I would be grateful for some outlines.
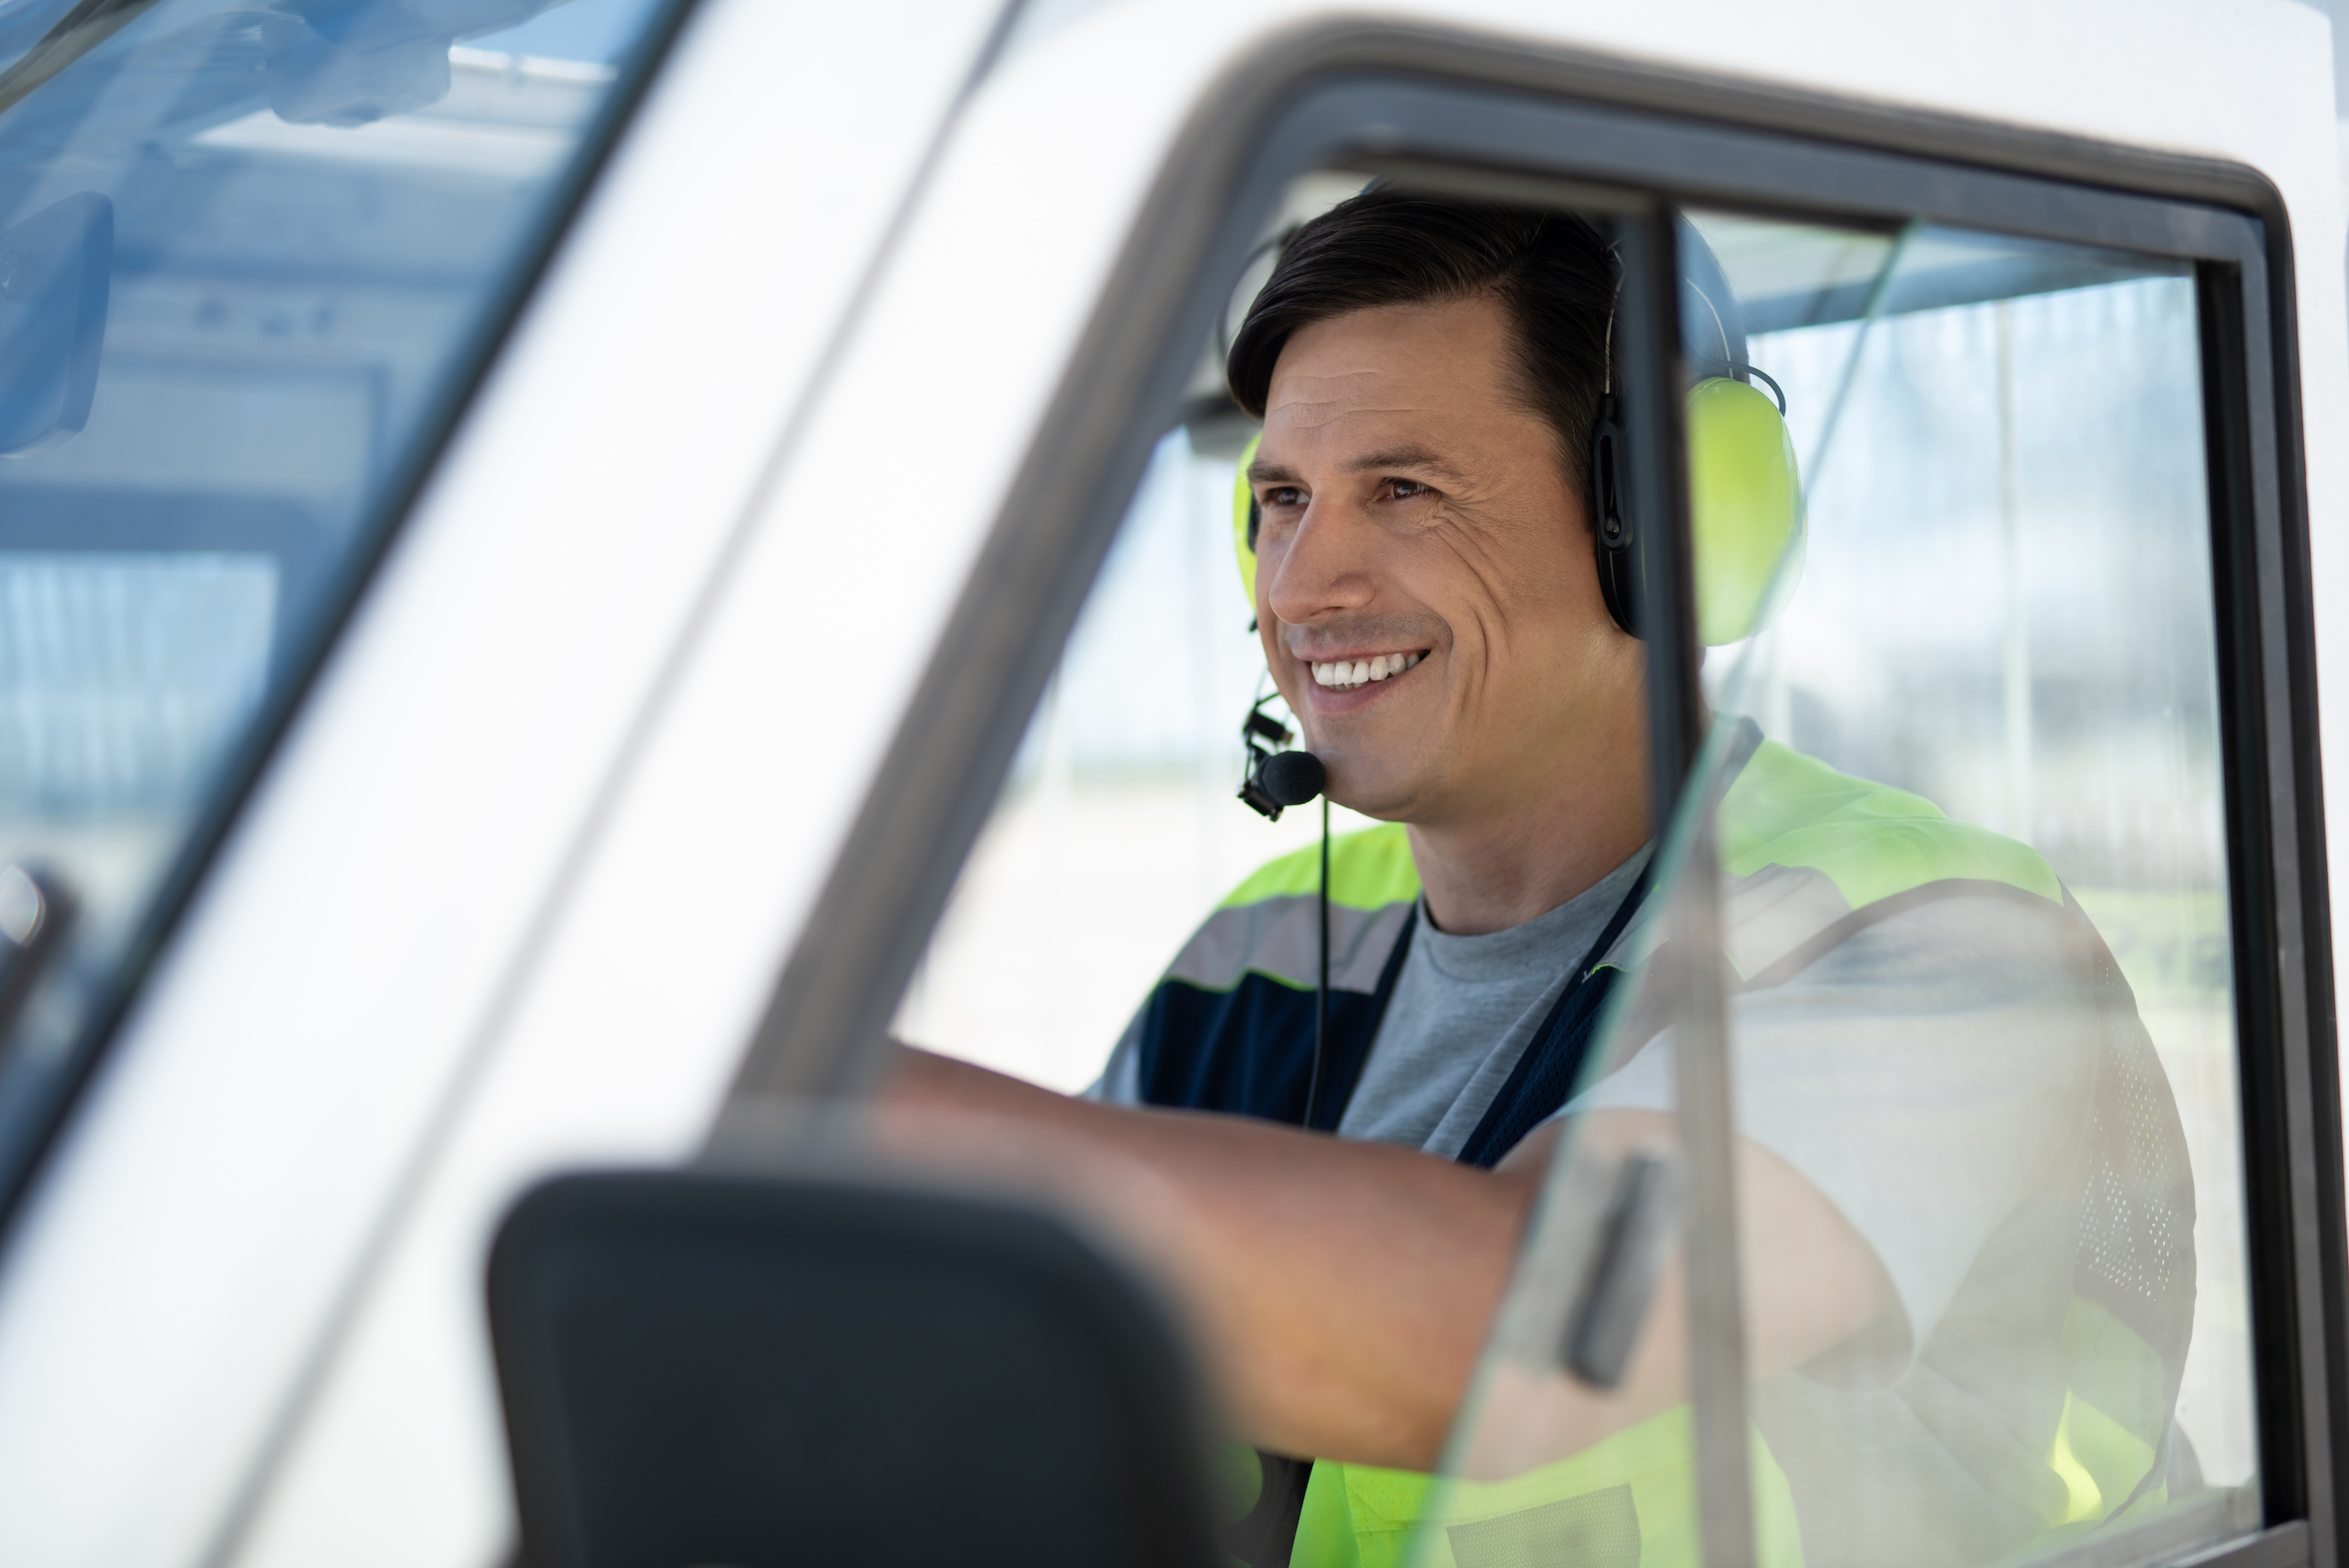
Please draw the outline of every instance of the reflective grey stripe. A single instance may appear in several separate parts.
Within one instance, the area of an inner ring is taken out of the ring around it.
[[[1922,905],[1951,898],[1979,898],[2009,903],[2044,913],[2054,907],[2042,895],[2007,882],[1972,879],[1943,879],[1881,898],[1833,922],[1763,968],[1744,971],[1744,991],[1761,990],[1785,985],[1864,929]],[[2092,946],[2100,945],[2092,923],[2067,893],[2064,910],[2071,917],[2054,940],[2065,946],[2079,945],[2085,938],[2095,938]],[[2091,952],[2085,950],[2073,958],[2086,972],[2096,973],[2096,962]]]
[[[1724,895],[1723,942],[1726,954],[1740,976],[1750,978],[1815,939],[1853,913],[1848,900],[1835,882],[1817,870],[1773,865],[1731,882]]]
[[[1244,974],[1253,971],[1304,990],[1317,984],[1319,964],[1317,897],[1305,895],[1281,895],[1215,912],[1185,945],[1164,975],[1206,990],[1224,991],[1237,988]],[[1384,965],[1413,905],[1400,901],[1369,912],[1333,904],[1330,911],[1332,989],[1374,995]]]
[[[1834,882],[1816,870],[1770,865],[1751,875],[1733,880],[1724,892],[1723,946],[1740,976],[1751,976],[1811,942],[1853,913],[1846,897]],[[1654,917],[1662,905],[1661,901],[1652,901],[1594,965],[1630,971],[1641,966],[1651,954],[1661,929]]]
[[[1140,1105],[1143,1101],[1139,1075],[1139,1055],[1143,1019],[1147,1010],[1146,1006],[1131,1020],[1111,1054],[1099,1078],[1083,1091],[1083,1098],[1108,1104]]]

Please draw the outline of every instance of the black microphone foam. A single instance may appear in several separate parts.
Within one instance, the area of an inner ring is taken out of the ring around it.
[[[1262,765],[1259,776],[1266,793],[1283,808],[1303,805],[1318,797],[1327,785],[1327,773],[1323,763],[1309,751],[1288,750],[1271,755]]]

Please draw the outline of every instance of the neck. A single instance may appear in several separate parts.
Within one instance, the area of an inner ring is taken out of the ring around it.
[[[1444,934],[1482,935],[1519,925],[1568,902],[1623,864],[1651,834],[1644,730],[1634,727],[1632,734],[1610,737],[1614,758],[1635,757],[1638,766],[1562,767],[1547,778],[1546,789],[1524,791],[1513,801],[1458,817],[1412,822],[1407,830],[1431,919]],[[1584,748],[1584,757],[1607,754]]]

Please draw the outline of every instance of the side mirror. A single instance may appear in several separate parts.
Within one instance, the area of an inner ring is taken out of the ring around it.
[[[0,865],[0,1039],[5,1039],[34,985],[59,947],[78,911],[59,881],[46,873],[12,863]]]
[[[103,195],[86,192],[66,198],[0,234],[0,457],[22,457],[55,445],[82,430],[91,409],[109,304],[114,223],[112,202]]]

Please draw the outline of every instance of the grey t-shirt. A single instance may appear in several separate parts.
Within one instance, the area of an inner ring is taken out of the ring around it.
[[[1629,892],[1650,856],[1646,847],[1579,895],[1525,924],[1484,935],[1454,935],[1436,929],[1422,896],[1412,943],[1355,1091],[1339,1125],[1340,1136],[1386,1141],[1454,1159],[1478,1126],[1537,1030]]]

